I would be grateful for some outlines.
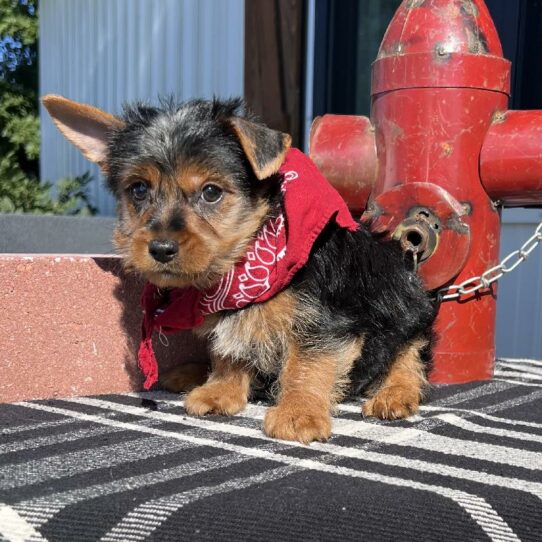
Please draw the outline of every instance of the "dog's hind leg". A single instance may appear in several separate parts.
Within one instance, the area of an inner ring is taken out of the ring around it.
[[[403,347],[396,356],[383,380],[369,391],[370,397],[364,404],[362,411],[364,416],[368,417],[372,416],[390,420],[404,418],[417,412],[427,383],[426,374],[426,364],[424,360],[424,352],[427,347],[427,340],[420,338],[416,338]]]

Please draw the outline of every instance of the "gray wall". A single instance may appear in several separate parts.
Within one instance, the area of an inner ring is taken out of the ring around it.
[[[158,95],[174,94],[181,100],[196,97],[243,95],[244,41],[244,0],[43,0],[40,4],[40,94],[54,93],[97,106],[113,113],[120,112],[122,103],[138,99],[155,101]],[[72,176],[90,170],[96,179],[91,188],[92,201],[104,215],[114,215],[114,202],[99,180],[99,171],[62,138],[42,108],[42,127],[41,178],[55,182],[63,176]]]
[[[504,276],[499,282],[497,312],[497,354],[501,357],[518,357],[542,359],[542,242],[528,259],[514,271]],[[501,259],[512,251],[517,250],[530,237],[537,226],[542,220],[542,210],[513,209],[504,211],[501,244]]]
[[[104,217],[82,217],[18,214],[0,214],[0,253],[29,253],[114,254],[114,250],[111,240],[116,219]]]

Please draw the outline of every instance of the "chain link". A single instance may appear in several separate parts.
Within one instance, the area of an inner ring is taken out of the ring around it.
[[[487,270],[480,276],[471,277],[459,284],[446,287],[437,291],[437,298],[440,302],[457,299],[464,295],[472,294],[480,290],[489,288],[491,284],[497,281],[506,274],[516,269],[522,263],[523,263],[542,240],[542,223],[540,223],[531,237],[523,244],[519,250],[515,250],[503,259],[500,264]]]

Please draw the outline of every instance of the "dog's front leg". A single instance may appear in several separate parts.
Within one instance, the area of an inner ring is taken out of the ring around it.
[[[288,357],[279,379],[280,389],[277,406],[270,408],[267,413],[264,420],[264,430],[267,435],[284,440],[295,440],[306,443],[316,440],[325,441],[331,436],[331,400],[333,389],[335,385],[337,361],[331,353],[322,354],[306,353],[300,352],[298,348],[290,348]]]
[[[200,416],[210,413],[229,415],[236,414],[246,406],[250,387],[251,375],[250,369],[244,365],[225,358],[215,357],[212,361],[212,371],[207,382],[191,391],[186,398],[185,407],[188,414]]]

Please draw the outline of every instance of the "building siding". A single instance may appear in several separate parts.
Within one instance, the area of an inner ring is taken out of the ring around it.
[[[497,311],[497,332],[496,337],[497,355],[501,357],[512,357],[542,359],[542,243],[532,252],[528,259],[511,273],[507,274],[499,281]],[[504,211],[501,244],[501,259],[510,253],[520,248],[526,240],[530,238],[537,226],[542,220],[542,210],[513,209]]]
[[[243,95],[244,53],[244,0],[42,0],[40,7],[40,94],[56,93],[78,101],[91,104],[113,113],[119,113],[124,102],[138,100],[156,102],[158,96],[172,94],[181,100],[198,97]],[[62,177],[77,175],[90,170],[95,180],[90,188],[92,200],[102,215],[113,215],[115,208],[113,198],[107,193],[97,167],[85,160],[58,132],[43,109],[41,114],[42,126],[41,178],[53,182]]]

